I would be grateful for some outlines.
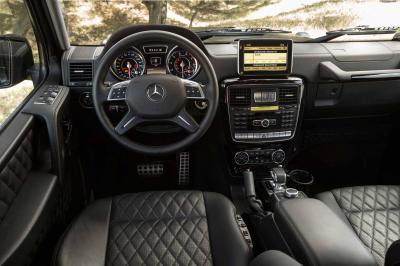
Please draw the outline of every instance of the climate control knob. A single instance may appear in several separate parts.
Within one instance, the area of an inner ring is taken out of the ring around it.
[[[249,154],[247,152],[241,151],[242,152],[237,152],[234,157],[234,160],[237,165],[243,165],[248,163],[249,161]]]
[[[271,158],[272,162],[277,163],[275,164],[279,164],[283,162],[284,162],[285,158],[285,152],[281,149],[277,149],[279,150],[276,150],[272,153]]]
[[[270,125],[270,120],[268,119],[263,119],[261,122],[261,126],[265,128],[269,127]]]

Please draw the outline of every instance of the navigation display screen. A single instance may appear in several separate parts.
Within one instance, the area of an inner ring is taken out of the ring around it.
[[[288,75],[291,73],[292,65],[292,40],[268,39],[250,39],[248,40],[239,40],[238,47],[238,73],[241,75],[248,75],[252,76],[257,75],[265,76],[272,75]]]

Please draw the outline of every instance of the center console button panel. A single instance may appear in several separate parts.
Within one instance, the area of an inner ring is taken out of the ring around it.
[[[244,165],[273,163],[278,164],[284,162],[285,158],[285,152],[281,149],[256,149],[252,150],[246,150],[240,151],[235,153],[234,158],[235,163],[238,165]]]
[[[231,137],[236,142],[245,142],[249,143],[285,141],[293,138],[296,130],[299,117],[299,113],[303,91],[303,81],[299,78],[292,77],[285,79],[269,79],[227,80],[222,84],[226,89],[226,100],[228,109]]]

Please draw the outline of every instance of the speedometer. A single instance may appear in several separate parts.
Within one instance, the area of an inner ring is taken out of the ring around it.
[[[138,49],[133,47],[123,53],[116,58],[113,64],[112,71],[117,78],[121,80],[128,80],[133,78],[139,76],[143,75],[145,68],[145,60],[143,56]]]
[[[196,58],[190,53],[183,49],[177,46],[175,46],[169,53],[167,57],[167,68],[168,72],[176,76],[186,79],[192,79],[198,72],[200,67],[198,63]]]

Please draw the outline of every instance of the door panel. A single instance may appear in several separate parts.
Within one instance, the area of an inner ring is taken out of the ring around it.
[[[25,182],[29,173],[32,169],[33,153],[33,131],[30,125],[27,130],[21,134],[20,133],[19,139],[14,140],[15,144],[9,146],[17,149],[13,152],[3,153],[4,157],[11,157],[9,158],[4,158],[2,165],[5,166],[1,168],[0,177],[0,223],[4,218],[8,210],[12,204]]]
[[[41,123],[38,123],[33,115],[23,114],[17,114],[0,133],[0,233],[1,237],[0,246],[0,265],[25,265],[29,263],[46,232],[52,228],[51,224],[55,221],[56,205],[59,197],[59,188],[56,176],[43,171],[42,162],[48,161],[41,152],[41,147],[49,145],[42,139],[47,137]]]

